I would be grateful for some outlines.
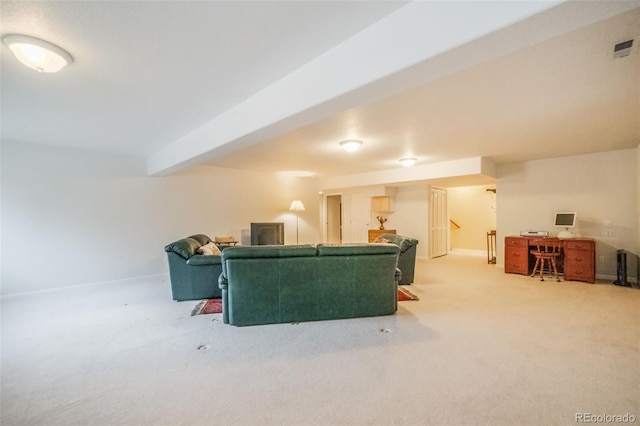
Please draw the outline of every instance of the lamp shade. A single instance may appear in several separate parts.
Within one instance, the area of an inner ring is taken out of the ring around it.
[[[43,40],[21,35],[8,35],[3,38],[4,44],[8,46],[18,60],[26,66],[39,72],[51,73],[60,71],[64,67],[72,62],[72,57],[65,51],[59,47]]]
[[[293,200],[291,204],[289,210],[292,211],[305,211],[305,208],[303,203],[299,200]]]

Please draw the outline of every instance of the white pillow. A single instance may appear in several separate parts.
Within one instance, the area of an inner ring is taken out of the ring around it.
[[[213,242],[209,242],[209,243],[201,247],[196,251],[199,253],[205,255],[220,255],[221,253],[219,249]]]

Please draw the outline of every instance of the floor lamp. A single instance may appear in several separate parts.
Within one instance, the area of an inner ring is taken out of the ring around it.
[[[291,204],[289,210],[292,211],[296,212],[296,244],[299,244],[299,240],[298,238],[299,234],[298,213],[298,212],[303,211],[305,211],[305,208],[301,200],[293,200]]]

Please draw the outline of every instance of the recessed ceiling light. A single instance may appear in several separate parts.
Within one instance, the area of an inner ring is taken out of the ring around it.
[[[59,71],[73,61],[71,55],[59,47],[45,41],[27,36],[21,35],[6,35],[2,40],[14,54],[18,60],[26,66],[39,72],[53,73]]]
[[[404,158],[398,161],[405,167],[410,167],[414,165],[417,161],[417,159],[415,158]]]
[[[342,148],[349,152],[354,152],[358,150],[361,146],[363,142],[359,140],[346,140],[339,143],[341,144]]]
[[[277,173],[282,176],[295,177],[315,177],[316,175],[315,173],[311,171],[299,170],[288,170],[286,171],[282,171]]]

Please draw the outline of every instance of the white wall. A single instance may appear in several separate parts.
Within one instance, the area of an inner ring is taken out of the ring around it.
[[[629,250],[629,271],[636,275],[636,258],[639,246],[638,239],[638,155],[635,149],[516,163],[498,165],[497,199],[498,265],[504,265],[504,236],[518,235],[521,230],[544,230],[555,236],[561,229],[553,227],[553,214],[557,211],[577,211],[577,226],[573,231],[575,236],[594,238],[596,242],[596,274],[605,277],[616,277],[616,249]],[[613,224],[610,228],[604,225],[609,221]],[[600,255],[604,257],[604,262],[599,262]],[[614,236],[607,236],[607,232],[613,232]]]
[[[390,221],[399,234],[419,240],[416,252],[416,256],[420,258],[427,258],[429,253],[429,208],[430,186],[425,183],[408,186],[403,186],[397,187],[394,206],[394,212]]]
[[[300,213],[300,242],[316,242],[320,240],[317,189],[314,180],[283,177],[202,166],[169,177],[147,177],[144,159],[65,148],[2,142],[2,236],[1,294],[8,294],[157,274],[167,273],[164,245],[194,233],[204,233],[212,237],[219,235],[234,235],[248,245],[250,222],[285,221],[285,243],[295,243],[295,215],[287,209],[294,198],[302,199],[307,210]]]

